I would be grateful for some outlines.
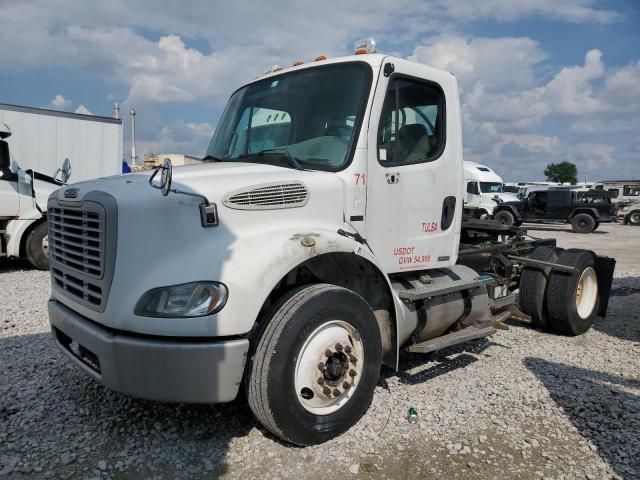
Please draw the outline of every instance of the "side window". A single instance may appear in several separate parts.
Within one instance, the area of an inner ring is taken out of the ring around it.
[[[549,204],[558,205],[562,205],[570,202],[571,196],[571,192],[557,191],[549,191],[548,196]]]
[[[640,196],[640,187],[635,187],[631,185],[625,185],[623,189],[623,195],[628,196]]]
[[[390,81],[385,98],[378,131],[378,160],[385,167],[406,165],[432,161],[439,157],[444,148],[445,142],[444,107],[444,95],[440,87],[433,83],[416,81],[402,78],[397,78]]]
[[[473,194],[477,194],[479,193],[478,189],[478,185],[477,182],[468,182],[467,185],[467,193]]]

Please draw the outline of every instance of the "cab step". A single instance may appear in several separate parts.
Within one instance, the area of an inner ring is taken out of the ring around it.
[[[474,279],[473,280],[465,279],[456,280],[452,279],[447,279],[446,283],[440,282],[433,284],[424,284],[414,285],[414,288],[397,291],[399,296],[403,300],[412,302],[416,301],[445,295],[475,288],[494,282],[494,278],[486,276]]]
[[[419,343],[407,346],[403,350],[414,353],[428,353],[458,344],[477,339],[486,337],[494,334],[497,330],[491,325],[475,326],[475,325],[436,338]]]

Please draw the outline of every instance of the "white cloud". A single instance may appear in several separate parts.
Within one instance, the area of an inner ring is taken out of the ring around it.
[[[64,111],[69,109],[72,105],[72,101],[64,98],[61,94],[57,94],[46,107],[57,110],[62,110]]]
[[[555,75],[541,79],[541,72],[549,73],[551,55],[529,37],[471,38],[460,33],[475,18],[508,22],[535,17],[565,22],[607,24],[622,18],[599,0],[398,0],[394,2],[383,0],[325,2],[278,0],[270,2],[233,2],[222,5],[208,0],[195,0],[186,7],[178,1],[159,6],[156,0],[78,3],[74,0],[57,0],[54,9],[48,0],[7,0],[0,10],[0,44],[21,46],[0,50],[0,64],[13,72],[35,68],[65,68],[97,76],[110,87],[117,100],[123,101],[123,113],[134,105],[140,114],[138,150],[203,152],[212,130],[210,125],[166,120],[155,106],[160,103],[201,103],[219,108],[232,90],[274,64],[287,65],[297,59],[308,60],[318,54],[336,55],[348,53],[354,39],[373,34],[384,52],[406,52],[406,46],[428,38],[412,52],[415,59],[456,73],[462,87],[463,119],[466,158],[501,162],[501,154],[531,155],[521,170],[554,155],[569,155],[568,143],[583,143],[570,154],[586,163],[588,151],[604,164],[622,149],[609,150],[605,140],[596,137],[601,131],[589,132],[586,124],[593,118],[614,129],[610,116],[624,110],[628,118],[638,115],[640,99],[640,62],[607,72],[599,49],[588,52],[582,65],[555,67]],[[574,124],[569,137],[545,128],[548,123],[562,117],[567,129],[568,116]]]
[[[514,21],[532,15],[540,15],[555,19],[576,23],[591,22],[607,24],[620,19],[620,14],[614,11],[595,8],[596,0],[520,0],[516,1],[510,0],[442,0],[441,4],[446,10],[450,16],[468,20],[483,18],[487,18],[505,21]]]
[[[428,44],[416,47],[410,59],[441,69],[454,73],[463,86],[468,86],[480,84],[492,90],[498,90],[508,87],[521,87],[531,85],[534,79],[533,67],[547,58],[547,54],[542,50],[537,42],[527,37],[519,38],[508,37],[492,38],[478,38],[470,39],[457,35],[446,35],[430,39]]]
[[[142,152],[149,153],[172,153],[177,152],[202,156],[213,133],[213,127],[207,123],[186,123],[182,121],[177,121],[167,125],[163,126],[156,137],[137,141],[137,149]]]

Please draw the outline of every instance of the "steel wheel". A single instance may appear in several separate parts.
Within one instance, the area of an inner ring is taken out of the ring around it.
[[[352,326],[342,321],[335,320],[325,323],[311,333],[301,348],[295,369],[295,388],[298,395],[298,399],[305,410],[316,415],[324,415],[329,414],[339,409],[352,397],[358,386],[364,363],[364,348],[359,334]]]
[[[49,246],[48,241],[48,235],[45,235],[42,240],[41,243],[41,247],[45,255],[48,256],[48,250]]]
[[[582,318],[589,318],[592,314],[597,302],[598,294],[598,290],[597,277],[594,268],[590,267],[583,271],[578,281],[576,292],[576,307],[578,315]]]

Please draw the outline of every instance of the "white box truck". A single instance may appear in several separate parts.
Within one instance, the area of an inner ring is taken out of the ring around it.
[[[122,123],[120,119],[79,114],[5,104],[0,104],[0,134],[2,138],[0,157],[2,172],[0,176],[0,257],[14,257],[27,258],[35,268],[48,269],[48,243],[46,217],[46,202],[50,193],[61,186],[67,179],[53,178],[55,172],[61,172],[63,164],[73,162],[73,181],[86,180],[120,173],[122,162]]]
[[[399,351],[428,352],[495,333],[504,320],[515,315],[545,329],[576,336],[588,330],[596,316],[605,316],[615,261],[586,250],[557,250],[554,240],[526,240],[522,230],[483,220],[462,223],[463,177],[461,118],[457,81],[452,74],[399,58],[377,54],[366,43],[352,56],[317,61],[271,72],[239,88],[231,97],[214,134],[202,165],[173,168],[168,160],[156,171],[71,185],[52,193],[48,203],[52,288],[49,317],[55,341],[66,357],[98,382],[127,395],[163,401],[211,403],[232,401],[244,388],[252,411],[263,426],[279,437],[300,446],[322,442],[348,430],[367,410],[383,364],[397,369]],[[520,288],[519,309],[514,300]]]

